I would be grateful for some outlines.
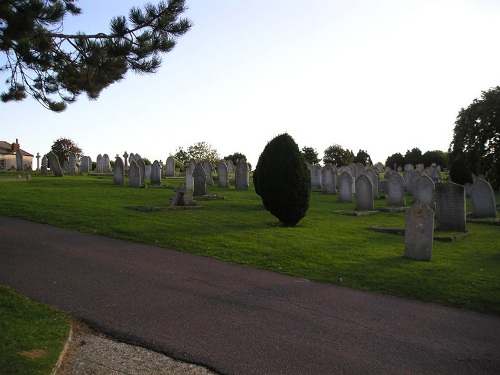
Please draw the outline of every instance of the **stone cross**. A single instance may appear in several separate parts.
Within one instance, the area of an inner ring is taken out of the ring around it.
[[[40,168],[40,161],[41,155],[37,152],[36,158],[37,160],[37,170],[41,169]]]

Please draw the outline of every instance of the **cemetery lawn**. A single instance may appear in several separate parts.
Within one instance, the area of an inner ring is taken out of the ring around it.
[[[69,333],[71,322],[69,315],[44,304],[36,303],[4,286],[0,286],[0,373],[5,374],[49,374],[56,364],[63,348]]]
[[[276,218],[266,211],[252,185],[249,191],[236,191],[233,184],[230,189],[208,188],[208,194],[218,194],[226,198],[219,200],[197,200],[205,209],[168,211],[160,210],[147,212],[125,208],[129,206],[167,207],[174,194],[174,189],[184,179],[176,178],[163,179],[163,188],[149,187],[140,189],[117,187],[112,184],[112,176],[65,176],[61,178],[42,176],[33,171],[31,181],[2,181],[2,179],[16,177],[17,173],[0,175],[0,214],[17,217],[61,227],[144,243],[322,282],[486,313],[500,316],[500,231],[498,226],[467,223],[467,231],[473,235],[452,242],[434,241],[432,262],[415,261],[404,258],[404,236],[376,232],[368,229],[372,226],[405,229],[405,212],[393,213],[381,212],[368,216],[345,216],[342,211],[354,212],[354,204],[337,202],[337,195],[325,195],[318,191],[311,192],[310,208],[305,218],[294,228],[283,227]],[[376,208],[386,207],[385,199],[375,200]],[[459,234],[435,232],[435,238]],[[408,203],[412,202],[412,197],[406,197]]]

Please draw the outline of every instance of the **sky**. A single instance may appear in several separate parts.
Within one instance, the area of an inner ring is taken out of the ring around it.
[[[210,0],[186,0],[189,9],[183,14],[195,24],[179,41],[173,51],[163,56],[163,65],[155,75],[139,75],[129,72],[125,79],[106,88],[97,100],[88,100],[84,94],[63,113],[52,113],[30,98],[18,103],[0,103],[0,140],[11,143],[18,139],[22,149],[35,155],[48,153],[56,138],[70,138],[95,161],[98,154],[107,154],[112,158],[133,152],[149,159],[164,161],[181,147],[185,150],[198,142],[206,142],[222,157],[239,152],[245,155],[254,168],[267,142],[280,134],[289,133],[300,148],[313,147],[321,160],[328,146],[337,144],[356,153],[361,149],[367,151],[374,163],[385,162],[388,156],[418,147],[423,153],[432,150],[447,151],[453,136],[454,123],[459,112],[485,91],[500,84],[500,50],[498,46],[498,21],[500,17],[500,0]],[[142,0],[79,0],[83,15],[65,19],[64,32],[108,32],[111,18],[128,14],[129,8],[147,3]]]

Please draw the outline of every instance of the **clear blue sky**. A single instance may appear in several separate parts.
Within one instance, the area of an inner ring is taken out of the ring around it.
[[[170,54],[164,55],[162,67],[156,75],[142,76],[129,73],[125,79],[105,90],[97,101],[90,101],[83,95],[62,114],[51,113],[31,98],[19,103],[0,104],[0,140],[11,142],[18,138],[23,149],[34,154],[48,152],[54,140],[61,137],[72,138],[94,161],[98,154],[121,155],[126,151],[163,161],[178,149],[203,141],[215,148],[221,157],[237,152],[245,154],[254,167],[268,140],[287,131],[301,147],[315,147],[321,159],[325,149],[334,143],[354,151],[367,150],[375,163],[394,153],[417,147],[423,152],[437,149],[446,151],[452,139],[454,122],[460,109],[467,106],[485,90],[500,84],[500,50],[498,46],[500,4],[499,0],[307,0],[187,0],[189,10],[184,14],[195,24]],[[130,7],[145,4],[143,0],[79,0],[84,14],[65,20],[65,31],[108,32],[112,16],[127,15]]]

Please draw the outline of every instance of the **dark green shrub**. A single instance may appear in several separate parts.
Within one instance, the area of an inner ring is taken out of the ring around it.
[[[309,206],[311,183],[310,171],[307,167],[305,160],[293,138],[286,133],[274,138],[267,144],[260,156],[253,177],[256,192],[260,195],[265,208],[281,222],[286,226],[294,226],[305,216]]]

